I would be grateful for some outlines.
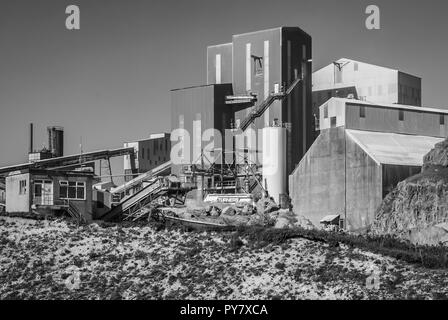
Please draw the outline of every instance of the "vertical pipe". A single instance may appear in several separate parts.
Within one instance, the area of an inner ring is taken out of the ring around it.
[[[33,123],[30,123],[30,132],[29,132],[30,134],[29,139],[30,137],[29,144],[29,153],[32,153],[34,149],[33,144]]]
[[[251,43],[247,43],[246,46],[246,86],[246,90],[247,92],[251,91],[251,71],[252,73],[251,64]]]

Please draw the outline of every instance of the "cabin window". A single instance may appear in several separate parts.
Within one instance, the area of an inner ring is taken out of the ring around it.
[[[85,200],[86,189],[86,185],[85,182],[59,181],[60,187],[60,199],[81,200]]]
[[[360,110],[359,108],[360,114],[360,118],[364,118],[366,117],[365,114],[365,106],[360,106]]]
[[[403,110],[399,110],[399,121],[404,121],[404,111]]]
[[[19,183],[19,194],[21,195],[26,194],[27,186],[27,181],[25,180],[20,180]]]
[[[331,127],[331,128],[335,128],[336,126],[336,121],[337,123],[336,118],[337,117],[331,117],[330,121]]]
[[[446,117],[442,114],[441,113],[440,118],[439,122],[440,120],[440,125],[444,125],[445,123],[445,118],[443,117]]]
[[[36,183],[34,186],[34,196],[37,197],[42,197],[42,183]]]
[[[325,105],[324,108],[324,117],[325,119],[328,118],[328,105]]]

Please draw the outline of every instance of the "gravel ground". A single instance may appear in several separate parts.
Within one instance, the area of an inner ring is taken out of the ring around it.
[[[429,270],[400,262],[390,258],[341,245],[332,246],[303,239],[293,239],[281,244],[264,246],[233,237],[231,233],[197,233],[168,230],[156,230],[153,226],[116,227],[101,227],[96,224],[80,227],[65,221],[37,221],[28,219],[0,217],[0,299],[446,299],[448,292],[448,272],[444,270]],[[366,285],[367,278],[375,278],[379,287]]]

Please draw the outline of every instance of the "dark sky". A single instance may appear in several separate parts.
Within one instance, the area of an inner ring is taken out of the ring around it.
[[[447,41],[448,21],[446,17],[448,3],[443,0],[369,0],[269,0],[220,0],[165,0],[161,1],[143,0],[1,0],[0,12],[0,166],[26,162],[28,143],[28,122],[35,122],[35,147],[41,147],[46,141],[46,125],[57,125],[65,127],[66,154],[78,153],[81,135],[85,150],[121,147],[124,141],[147,137],[150,133],[169,131],[170,89],[206,83],[206,45],[231,42],[231,36],[235,34],[281,26],[299,26],[313,37],[313,70],[317,69],[339,58],[343,57],[396,68],[423,78],[423,102],[425,106],[448,107],[445,97],[448,87]],[[65,7],[71,4],[77,4],[81,10],[81,31],[68,31],[65,27]],[[381,30],[370,31],[365,28],[365,7],[370,4],[377,4],[381,10]]]

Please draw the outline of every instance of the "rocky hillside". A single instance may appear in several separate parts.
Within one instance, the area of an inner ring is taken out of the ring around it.
[[[399,183],[398,185],[384,200],[378,211],[375,223],[372,228],[373,233],[382,235],[386,234],[395,235],[403,239],[407,239],[414,243],[427,244],[435,245],[441,243],[448,243],[448,198],[448,139],[435,146],[424,158],[424,163],[421,173],[411,177]]]

